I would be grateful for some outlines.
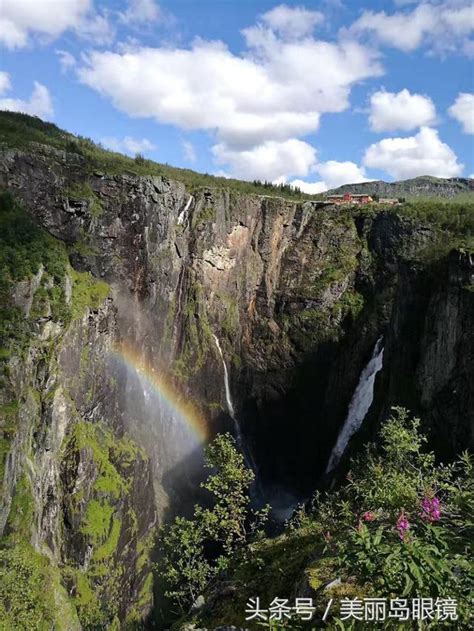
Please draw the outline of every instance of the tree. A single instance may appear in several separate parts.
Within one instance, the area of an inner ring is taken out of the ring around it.
[[[205,449],[205,466],[213,471],[202,485],[211,495],[211,508],[196,505],[192,519],[177,517],[172,524],[166,525],[161,529],[160,546],[161,558],[157,565],[158,573],[168,586],[165,595],[173,599],[184,612],[204,590],[210,579],[226,567],[234,554],[245,546],[249,539],[258,533],[268,514],[268,508],[258,511],[251,510],[250,488],[255,476],[253,472],[246,467],[242,454],[237,450],[234,438],[229,434],[221,434]]]

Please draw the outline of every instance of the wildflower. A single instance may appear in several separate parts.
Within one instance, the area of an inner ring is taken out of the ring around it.
[[[399,533],[400,539],[403,541],[405,537],[406,532],[409,530],[410,526],[409,522],[405,515],[404,514],[403,510],[402,510],[398,518],[396,525],[396,527]]]
[[[376,518],[376,514],[371,511],[367,511],[363,513],[362,518],[364,521],[369,522],[374,521]]]
[[[425,496],[421,503],[421,510],[420,516],[423,520],[431,522],[439,520],[441,515],[440,506],[440,500],[436,497],[430,498]]]

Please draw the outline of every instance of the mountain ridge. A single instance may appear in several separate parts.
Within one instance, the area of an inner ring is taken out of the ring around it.
[[[366,182],[346,184],[328,191],[324,195],[337,194],[342,194],[348,192],[355,194],[365,194],[376,195],[380,197],[438,197],[451,199],[460,195],[474,195],[474,179],[458,177],[456,178],[441,178],[426,175],[408,179],[391,182],[386,182],[382,180],[377,180]]]

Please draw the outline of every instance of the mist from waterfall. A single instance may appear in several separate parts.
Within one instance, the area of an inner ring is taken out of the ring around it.
[[[176,390],[174,400],[170,400],[169,392],[164,392],[157,386],[167,374],[166,363],[159,361],[155,322],[137,300],[133,300],[124,292],[118,292],[114,297],[118,307],[119,325],[122,341],[128,340],[128,346],[135,349],[135,361],[131,361],[126,353],[111,349],[108,359],[106,379],[115,384],[118,400],[117,409],[128,432],[147,451],[153,471],[153,481],[156,499],[160,515],[171,505],[177,510],[195,490],[203,476],[203,449],[207,438],[199,433],[183,412],[184,408],[176,403],[179,399],[185,403],[187,398]],[[172,384],[172,378],[167,381]]]
[[[373,401],[375,378],[377,374],[381,369],[383,365],[383,339],[381,336],[376,343],[371,357],[368,363],[361,373],[358,384],[351,400],[348,410],[347,416],[330,456],[326,470],[326,473],[330,473],[337,465],[345,451],[350,439],[353,435],[361,426]]]

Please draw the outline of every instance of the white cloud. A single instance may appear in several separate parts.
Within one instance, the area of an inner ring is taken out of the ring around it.
[[[294,179],[290,183],[293,187],[298,188],[304,193],[312,195],[319,194],[328,190],[328,185],[323,181],[311,182],[307,182],[303,180],[299,179]]]
[[[315,165],[313,170],[320,174],[323,180],[315,182],[307,182],[298,179],[291,182],[292,185],[298,187],[304,192],[311,194],[315,194],[323,192],[329,189],[336,188],[344,184],[351,183],[357,183],[369,181],[366,175],[365,169],[350,161],[336,161],[332,160]]]
[[[236,169],[233,174],[247,172],[236,153],[266,156],[268,151],[281,153],[286,141],[295,140],[317,129],[321,114],[328,112],[341,112],[349,107],[349,95],[353,85],[369,77],[381,75],[381,69],[375,52],[353,41],[330,43],[309,37],[296,41],[283,37],[269,25],[268,18],[244,32],[247,48],[241,55],[233,54],[223,42],[196,40],[190,49],[166,48],[136,48],[119,52],[92,52],[78,74],[81,81],[110,99],[118,109],[134,117],[151,117],[163,123],[173,124],[184,130],[206,130],[216,135],[215,156],[223,163],[225,155]],[[262,163],[258,170],[272,180],[280,175],[281,162],[276,160],[273,172]]]
[[[341,162],[332,160],[327,162],[319,164],[316,169],[328,185],[329,188],[334,188],[347,183],[357,183],[369,181],[366,176],[365,169],[350,161],[343,161]]]
[[[127,153],[128,154],[134,155],[138,153],[144,153],[155,150],[156,146],[149,140],[145,138],[139,139],[127,136],[122,139],[114,137],[106,137],[101,139],[101,143],[106,147],[114,151]]]
[[[212,150],[218,164],[225,164],[230,165],[233,176],[245,179],[258,179],[271,181],[291,175],[296,176],[306,176],[315,162],[316,156],[316,150],[306,142],[295,139],[290,139],[282,142],[274,141],[266,141],[255,147],[245,150],[235,150],[222,143],[215,145]]]
[[[0,7],[0,43],[11,49],[21,48],[27,45],[29,34],[35,34],[43,37],[54,38],[58,36],[67,29],[78,27],[92,6],[91,0],[69,0],[65,1],[47,0],[1,0]]]
[[[99,46],[103,46],[112,43],[115,37],[115,28],[111,21],[110,21],[108,12],[104,11],[103,13],[92,13],[84,18],[76,27],[75,31],[78,36],[83,39],[88,40]]]
[[[308,10],[302,6],[290,7],[285,4],[281,4],[270,10],[261,16],[262,21],[275,32],[286,38],[300,38],[311,34],[316,25],[324,21],[324,15],[318,11]]]
[[[76,59],[72,54],[67,51],[63,50],[56,50],[56,54],[58,55],[61,69],[61,72],[66,73],[76,65]]]
[[[4,71],[0,71],[0,94],[2,94],[10,89],[11,89],[11,84],[10,77],[8,73]]]
[[[161,12],[158,4],[153,0],[130,0],[129,5],[126,11],[120,14],[121,20],[126,23],[136,23],[153,22],[159,19]]]
[[[189,162],[196,162],[197,158],[197,156],[196,151],[194,146],[191,142],[183,140],[182,143],[183,151],[185,159]]]
[[[436,119],[436,114],[435,107],[432,101],[429,97],[418,94],[411,94],[406,88],[397,93],[381,91],[376,92],[371,96],[370,103],[371,108],[369,118],[370,126],[372,130],[377,132],[398,130],[408,131],[424,125],[430,125],[434,123]]]
[[[380,12],[366,11],[358,18],[348,30],[344,28],[343,33],[351,35],[364,36],[368,33],[372,34],[382,43],[406,51],[414,50],[424,43],[436,52],[443,53],[452,52],[461,53],[469,35],[474,31],[474,14],[470,0],[446,0],[442,2],[422,2],[410,11],[401,11],[389,14],[384,11]]]
[[[197,41],[191,49],[144,48],[119,54],[111,52],[94,52],[89,56],[88,64],[79,70],[79,76],[82,81],[111,99],[117,108],[133,116],[155,118],[161,122],[171,123],[185,129],[198,129],[217,130],[219,138],[233,145],[252,146],[268,139],[280,140],[306,134],[317,129],[320,113],[342,111],[347,108],[350,89],[353,84],[367,77],[379,74],[380,70],[369,51],[356,43],[348,42],[340,45],[310,40],[297,44],[276,40],[273,50],[258,51],[264,56],[257,59],[233,55],[223,43]],[[319,72],[313,72],[316,63]]]
[[[5,110],[21,112],[47,119],[52,118],[54,114],[54,111],[51,97],[47,88],[39,82],[35,81],[33,90],[28,100],[23,100],[16,98],[0,98],[0,110]],[[2,72],[0,75],[0,93],[7,91],[11,87],[8,73]]]
[[[449,109],[448,112],[454,118],[462,125],[463,129],[466,134],[474,134],[474,93],[459,93],[457,99]]]
[[[405,138],[387,138],[369,146],[365,153],[363,162],[365,166],[384,170],[396,179],[404,179],[422,175],[429,175],[441,177],[452,177],[460,175],[464,166],[457,161],[457,157],[450,147],[439,139],[438,132],[430,127],[422,127],[416,135]]]

